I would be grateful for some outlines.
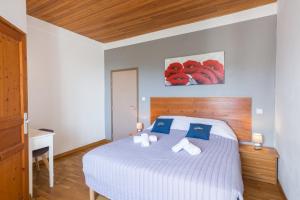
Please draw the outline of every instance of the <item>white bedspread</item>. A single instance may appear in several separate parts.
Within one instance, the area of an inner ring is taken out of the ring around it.
[[[209,141],[197,139],[189,139],[192,143],[201,148],[202,152],[196,156],[191,156],[187,152],[183,151],[176,153],[172,152],[171,147],[185,136],[185,131],[173,130],[172,135],[160,134],[155,134],[159,137],[158,142],[152,144],[147,148],[143,148],[139,145],[133,143],[132,137],[120,140],[97,148],[87,153],[83,158],[83,169],[86,180],[86,184],[97,192],[113,200],[230,200],[243,199],[243,184],[241,174],[240,160],[237,141],[225,138],[212,134]]]

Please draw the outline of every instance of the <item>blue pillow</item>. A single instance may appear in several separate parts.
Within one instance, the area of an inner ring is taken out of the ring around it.
[[[152,132],[156,132],[160,133],[169,134],[171,125],[173,121],[173,119],[169,118],[157,118],[153,127],[151,131]]]
[[[186,136],[186,137],[195,138],[206,140],[209,140],[211,128],[212,128],[212,125],[209,125],[197,123],[191,123],[190,126],[189,130]]]

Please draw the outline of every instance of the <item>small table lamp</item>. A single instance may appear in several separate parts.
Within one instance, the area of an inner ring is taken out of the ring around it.
[[[137,131],[140,132],[143,130],[143,123],[141,122],[137,122],[136,127]]]
[[[259,150],[262,149],[263,139],[263,135],[260,133],[253,133],[252,136],[252,141],[254,144],[254,148],[255,150]]]

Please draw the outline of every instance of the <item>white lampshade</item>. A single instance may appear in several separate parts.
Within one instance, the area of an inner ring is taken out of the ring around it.
[[[252,141],[253,143],[262,144],[263,142],[263,135],[260,133],[253,133],[252,137]]]
[[[137,122],[136,127],[136,129],[140,131],[141,130],[143,129],[143,123],[141,122]]]

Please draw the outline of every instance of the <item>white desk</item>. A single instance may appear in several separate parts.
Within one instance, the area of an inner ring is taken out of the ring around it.
[[[37,130],[35,129],[29,129],[29,149],[28,153],[29,159],[29,192],[32,197],[33,189],[33,180],[32,176],[33,176],[32,170],[33,166],[32,157],[32,152],[35,150],[40,149],[45,147],[49,147],[48,157],[49,159],[49,183],[50,187],[53,187],[54,183],[53,154],[53,137],[55,133]]]

